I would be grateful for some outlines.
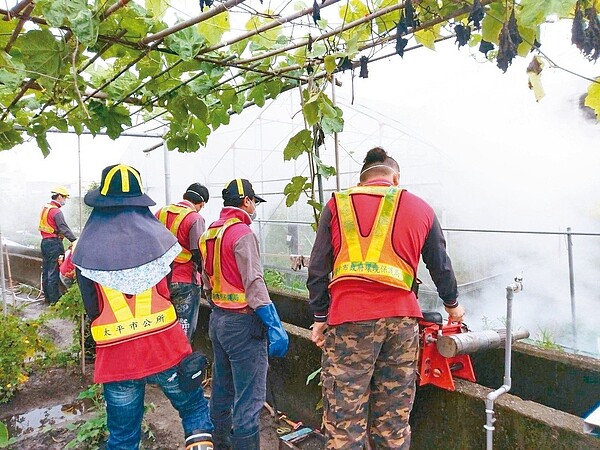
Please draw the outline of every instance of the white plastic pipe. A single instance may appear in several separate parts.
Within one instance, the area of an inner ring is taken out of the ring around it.
[[[497,398],[511,389],[511,363],[512,341],[512,302],[514,295],[522,290],[522,277],[516,277],[514,282],[506,287],[507,308],[506,329],[505,362],[504,384],[496,390],[488,394],[486,398],[486,425],[483,426],[486,431],[486,450],[493,450],[493,435],[495,418],[494,417],[494,403]]]

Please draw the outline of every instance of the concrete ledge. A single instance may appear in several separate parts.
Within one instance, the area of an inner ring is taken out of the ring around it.
[[[600,360],[561,351],[544,349],[523,343],[518,343],[513,347],[511,372],[513,383],[511,393],[524,399],[533,401],[578,416],[582,416],[592,408],[600,399]],[[472,354],[474,368],[478,383],[495,389],[501,385],[504,371],[504,348]]]
[[[485,449],[486,437],[483,427],[486,421],[484,398],[492,390],[479,385],[462,380],[456,380],[456,392],[450,392],[428,386],[419,389],[417,395],[411,421],[413,428],[413,440],[412,449],[430,449],[434,448],[455,449]],[[496,418],[494,436],[494,449],[520,449],[585,450],[600,449],[600,439],[583,433],[583,419],[533,402],[523,400],[510,394],[505,394],[499,398],[495,404]]]
[[[34,249],[27,247],[7,244],[6,248],[10,262],[11,270],[13,281],[23,283],[41,289],[40,282],[42,262],[41,253],[40,249]],[[7,267],[4,274],[8,277]]]

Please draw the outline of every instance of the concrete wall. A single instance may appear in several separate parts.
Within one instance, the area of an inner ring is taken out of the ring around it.
[[[13,282],[19,282],[41,289],[41,271],[42,261],[40,249],[32,249],[27,247],[7,244],[6,248],[12,276]],[[8,277],[8,269],[5,265],[5,276]]]

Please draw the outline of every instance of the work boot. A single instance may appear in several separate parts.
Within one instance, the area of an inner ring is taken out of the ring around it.
[[[214,450],[213,446],[212,437],[210,433],[204,432],[200,430],[195,430],[186,437],[185,444],[185,450]]]
[[[232,445],[233,450],[260,450],[260,434],[258,430],[252,434],[244,436],[237,436],[233,435],[231,439]]]

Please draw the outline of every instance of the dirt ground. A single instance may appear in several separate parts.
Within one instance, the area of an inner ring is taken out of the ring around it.
[[[88,411],[85,405],[76,400],[79,393],[87,388],[92,381],[91,375],[93,366],[87,366],[87,376],[82,376],[80,368],[59,368],[49,369],[41,373],[34,373],[12,400],[7,405],[0,405],[0,420],[7,424],[12,433],[19,433],[18,442],[7,448],[17,450],[61,450],[76,434],[66,428],[67,424],[80,422],[93,416],[92,412]],[[183,449],[183,431],[178,414],[158,388],[154,386],[148,386],[146,392],[146,402],[156,405],[154,409],[146,413],[145,419],[154,435],[153,440],[145,437],[142,448],[149,450]],[[276,430],[279,425],[270,416],[264,408],[261,420],[261,449],[278,449],[279,439]],[[75,448],[85,448],[84,445]]]
[[[82,375],[81,367],[45,369],[31,374],[29,379],[19,390],[8,404],[0,405],[0,420],[8,426],[10,436],[19,439],[16,443],[6,448],[14,450],[61,450],[75,437],[75,433],[67,428],[73,424],[81,423],[95,417],[89,406],[77,400],[77,396],[92,383],[93,364],[86,364],[86,376]],[[141,447],[146,450],[172,450],[183,449],[183,429],[177,412],[162,393],[156,386],[148,385],[146,391],[146,404],[152,403],[155,407],[146,413],[145,418],[153,437],[145,436]],[[266,407],[261,413],[261,449],[272,450],[280,448],[280,441],[277,430],[281,433],[286,424],[278,421],[270,415]],[[70,336],[69,322],[55,321],[48,332],[51,336],[61,337]],[[44,302],[36,301],[24,306],[25,315],[33,317],[46,308]],[[315,446],[308,442],[301,448],[320,449],[322,445]],[[86,445],[78,445],[76,449],[86,449]],[[206,389],[208,395],[210,387]]]

